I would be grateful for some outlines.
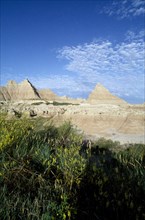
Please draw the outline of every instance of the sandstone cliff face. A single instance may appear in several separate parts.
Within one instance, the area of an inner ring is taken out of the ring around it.
[[[18,93],[19,92],[18,89],[19,91],[18,85],[15,81],[12,80],[8,81],[8,82],[5,88],[7,91],[10,97],[10,100],[14,100],[17,99]]]
[[[11,98],[6,88],[4,87],[0,87],[0,101],[4,101],[11,100]]]
[[[125,104],[126,102],[118,97],[111,94],[105,87],[100,84],[97,84],[95,88],[89,96],[87,100],[87,101],[91,103],[106,104]]]
[[[113,95],[104,87],[100,84],[98,84],[89,96],[90,97],[86,100],[80,99],[74,99],[67,97],[60,97],[53,92],[49,89],[46,89],[38,90],[31,84],[29,80],[25,80],[22,82],[18,84],[14,81],[12,80],[8,82],[8,84],[4,87],[0,87],[0,100],[3,101],[7,101],[26,100],[37,100],[41,99],[42,100],[54,101],[63,102],[67,102],[75,104],[85,103],[87,102],[93,104],[114,104],[116,105],[121,104],[125,104],[126,102],[118,97]]]
[[[5,101],[7,101],[12,100],[10,101],[19,100],[25,100],[36,99],[40,99],[40,96],[36,89],[28,80],[24,80],[24,81],[18,84],[14,81],[12,80],[8,82],[8,84],[4,87],[0,87],[0,100]]]
[[[27,80],[25,80],[19,84],[19,90],[18,99],[28,100],[31,99],[40,99],[40,97],[39,93],[35,87]]]
[[[43,90],[39,90],[39,92],[41,99],[48,100],[57,100],[61,97],[58,96],[49,89],[41,89]]]

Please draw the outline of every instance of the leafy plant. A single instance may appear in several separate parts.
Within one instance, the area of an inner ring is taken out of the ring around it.
[[[145,174],[144,170],[145,166],[145,145],[133,145],[126,149],[121,148],[120,143],[109,140],[101,139],[95,142],[83,140],[73,127],[70,122],[66,122],[59,127],[55,127],[52,123],[46,123],[45,119],[40,118],[32,119],[7,119],[6,115],[1,115],[0,120],[0,199],[0,218],[5,220],[10,219],[14,220],[17,219],[65,220],[82,219],[114,219],[118,220],[127,219],[144,219],[145,215]]]

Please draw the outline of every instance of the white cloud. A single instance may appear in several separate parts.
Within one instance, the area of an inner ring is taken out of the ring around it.
[[[68,60],[68,64],[66,66],[67,70],[78,74],[83,83],[83,81],[87,82],[91,90],[94,85],[98,82],[100,82],[103,84],[115,94],[120,94],[121,97],[125,94],[129,94],[126,96],[134,96],[138,97],[143,96],[144,86],[144,49],[143,32],[140,32],[138,35],[132,32],[128,32],[128,38],[123,42],[119,44],[114,45],[109,41],[100,41],[96,42],[88,43],[74,47],[69,47],[67,46],[59,50],[59,57]]]
[[[129,101],[132,100],[139,102],[143,102],[145,77],[144,74],[144,59],[145,55],[144,42],[143,38],[144,36],[144,31],[141,31],[137,34],[133,32],[128,31],[123,42],[119,43],[115,45],[110,41],[101,40],[72,47],[66,46],[59,50],[58,53],[59,58],[67,60],[67,64],[64,73],[60,71],[56,73],[41,74],[35,74],[35,78],[32,74],[25,75],[25,78],[28,78],[36,88],[50,88],[59,95],[65,95],[73,97],[81,97],[86,98],[98,82],[102,83],[106,87],[114,94],[124,98]],[[20,81],[24,79],[24,74],[17,74],[17,80]],[[12,72],[8,74],[6,74],[8,79],[15,79]]]
[[[125,40],[126,39],[127,41],[131,41],[133,40],[136,41],[134,40],[141,41],[144,39],[145,34],[145,30],[142,30],[138,33],[137,34],[129,30],[130,31],[127,31]]]
[[[121,18],[119,19],[127,18],[133,16],[139,16],[144,14],[145,12],[145,1],[143,0],[129,0],[119,1],[115,0],[110,6],[106,7],[105,6],[101,13],[105,13],[109,15],[110,16],[117,15],[117,17]]]

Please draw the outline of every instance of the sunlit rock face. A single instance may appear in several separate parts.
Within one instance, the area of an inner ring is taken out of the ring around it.
[[[27,80],[22,81],[24,82],[18,84],[13,81],[9,81],[6,86],[0,88],[0,112],[7,112],[9,118],[15,114],[24,117],[45,117],[46,121],[52,120],[53,123],[60,124],[66,121],[70,121],[80,131],[86,136],[95,140],[96,138],[103,137],[119,141],[122,143],[144,143],[145,139],[144,138],[145,124],[144,126],[145,118],[145,108],[144,104],[136,105],[132,105],[127,103],[123,100],[111,94],[106,88],[99,84],[95,88],[89,96],[88,100],[76,99],[72,99],[68,97],[59,97],[49,89],[43,90],[38,90]]]
[[[113,104],[125,104],[126,102],[118,97],[116,96],[115,96],[109,92],[110,91],[106,89],[103,85],[99,84],[97,84],[95,88],[89,96],[87,100],[87,101],[91,103],[106,104],[108,103]]]
[[[9,93],[6,87],[0,87],[0,101],[7,101],[11,100],[10,94]]]
[[[12,100],[10,101],[21,100],[40,99],[40,96],[37,90],[29,81],[30,80],[25,80],[22,82],[18,84],[15,81],[11,80],[10,80],[5,87],[0,87],[0,100],[3,101],[7,101]]]
[[[105,87],[100,84],[97,84],[95,88],[89,96],[87,100],[79,99],[74,99],[67,97],[61,97],[57,95],[52,91],[49,89],[44,89],[38,90],[33,86],[29,80],[25,80],[18,84],[14,81],[10,80],[5,87],[0,87],[0,101],[6,101],[25,100],[37,100],[42,99],[42,100],[67,102],[76,103],[82,103],[86,102],[94,104],[125,104],[126,102],[118,97],[111,94]]]
[[[58,96],[53,92],[49,89],[42,89],[40,90],[39,91],[39,92],[41,99],[48,100],[56,100],[60,97]]]

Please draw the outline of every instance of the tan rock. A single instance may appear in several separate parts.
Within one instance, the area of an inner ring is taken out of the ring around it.
[[[10,95],[8,91],[5,87],[0,87],[0,101],[6,101],[11,99]]]
[[[40,95],[41,99],[48,100],[55,100],[59,99],[59,96],[58,96],[53,92],[49,89],[42,89],[38,91]]]
[[[97,84],[95,88],[89,96],[87,100],[87,101],[91,103],[106,104],[108,103],[113,104],[125,104],[126,102],[118,97],[111,94],[108,89],[107,89],[103,86],[101,84]]]
[[[37,90],[30,82],[29,80],[25,80],[19,84],[18,85],[18,90],[19,92],[18,97],[19,101],[21,99],[26,100],[33,99],[35,100],[36,98],[36,100],[41,98],[38,91]]]
[[[18,84],[15,81],[11,80],[11,82],[10,80],[6,86],[7,87],[0,87],[0,100],[6,100],[4,101],[12,100],[10,101],[21,100],[28,100],[33,99],[35,100],[40,99],[40,96],[37,90],[28,80],[24,80],[24,81]]]
[[[17,100],[18,90],[18,85],[14,80],[10,80],[10,82],[9,80],[6,86],[6,89],[10,96],[10,100]]]
[[[45,101],[28,100],[22,101],[8,102],[4,102],[0,107],[2,112],[7,112],[12,115],[14,111],[22,113],[22,117],[26,115],[31,116],[40,117],[38,116],[47,117],[46,122],[50,120],[57,124],[61,124],[65,121],[70,121],[74,125],[81,131],[83,131],[85,135],[90,136],[95,139],[99,137],[112,138],[110,139],[121,141],[121,143],[128,143],[126,142],[135,143],[145,143],[145,137],[144,139],[145,131],[145,110],[144,106],[140,105],[131,105],[101,104],[97,104],[83,103],[79,105],[56,105],[56,106],[52,104],[48,105]],[[35,105],[33,103],[41,103]]]

